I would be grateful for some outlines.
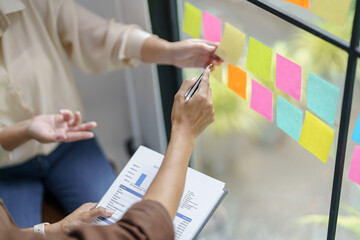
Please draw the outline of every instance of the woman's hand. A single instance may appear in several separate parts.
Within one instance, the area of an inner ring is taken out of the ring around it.
[[[60,114],[38,115],[31,119],[27,130],[29,137],[43,143],[57,142],[58,141],[68,142],[86,139],[92,138],[95,135],[89,131],[97,126],[96,122],[89,122],[81,124],[81,116],[80,112],[76,112],[74,117],[73,113],[67,109],[63,109],[65,110],[60,110]]]
[[[196,83],[196,79],[189,80],[185,80],[179,90],[175,97],[172,112],[172,133],[179,132],[183,134],[187,134],[191,139],[195,139],[208,125],[214,121],[214,110],[213,105],[210,85],[209,80],[209,74],[210,70],[206,69],[200,84],[198,90],[190,100],[186,104],[185,99],[185,95],[188,90]]]
[[[163,39],[159,38],[155,36],[150,36],[144,43],[141,52],[141,57],[142,61],[152,63],[162,64],[167,65],[173,65],[180,68],[189,67],[199,67],[204,68],[211,63],[214,65],[218,65],[224,61],[214,54],[216,49],[219,44],[215,42],[212,42],[200,39],[190,39],[177,42],[169,42]]]
[[[214,53],[219,43],[204,40],[200,39],[190,39],[181,41],[177,42],[170,43],[171,61],[172,65],[180,68],[189,67],[199,67],[204,68],[210,64],[212,64],[215,66],[221,64],[223,60],[222,60],[217,56]]]
[[[60,232],[67,233],[78,227],[82,225],[91,224],[96,218],[100,216],[106,218],[110,217],[114,214],[112,210],[101,207],[94,208],[97,203],[85,203],[73,212],[59,222],[45,226],[45,233],[51,233]]]

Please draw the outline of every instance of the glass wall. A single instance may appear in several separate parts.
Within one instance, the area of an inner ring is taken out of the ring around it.
[[[214,79],[211,82],[215,111],[215,121],[197,140],[192,167],[224,182],[229,193],[221,205],[203,231],[199,239],[293,239],[326,239],[327,229],[327,220],[329,212],[339,123],[343,93],[347,54],[340,50],[243,0],[189,0],[189,2],[201,10],[206,11],[222,20],[223,26],[226,21],[247,35],[247,40],[238,66],[245,71],[248,37],[253,37],[273,50],[273,61],[272,82],[268,83],[247,71],[247,83],[254,79],[265,86],[273,92],[276,107],[276,96],[281,96],[303,111],[304,115],[306,110],[306,85],[309,72],[317,75],[337,86],[340,90],[334,129],[335,135],[329,158],[326,164],[314,156],[276,126],[276,119],[271,123],[249,108],[249,100],[245,101],[226,87],[226,64],[224,64],[222,83]],[[355,85],[355,92],[349,134],[349,140],[342,192],[342,200],[340,208],[340,214],[344,220],[339,221],[337,232],[337,239],[359,239],[360,235],[359,224],[354,224],[347,217],[359,217],[360,192],[358,186],[347,178],[354,143],[350,139],[360,108],[360,88],[358,80]],[[274,61],[276,52],[302,66],[302,98],[299,103],[275,87],[275,66]],[[314,16],[304,9],[283,1],[279,0],[270,2],[349,41],[353,9],[349,14],[349,19],[344,27],[337,27]],[[184,69],[184,77],[189,78],[198,76],[201,70],[197,69]],[[181,27],[184,5],[184,0],[178,0],[179,22]],[[190,38],[181,31],[180,35],[182,39]],[[249,87],[246,99],[250,99]],[[274,116],[277,112],[274,106]],[[355,209],[350,209],[348,205]]]

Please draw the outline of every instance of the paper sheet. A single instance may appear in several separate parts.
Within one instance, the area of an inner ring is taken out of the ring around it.
[[[311,8],[310,7],[310,0],[283,0],[285,1],[293,3],[307,9]]]
[[[302,146],[318,158],[325,163],[327,163],[328,158],[334,136],[334,132],[320,120],[310,113],[311,112],[306,111],[305,119],[300,138],[299,143]]]
[[[293,62],[278,54],[276,54],[276,87],[292,97],[298,101],[300,101],[301,95],[302,76],[301,73],[301,66]]]
[[[360,144],[360,115],[359,113],[358,117],[354,130],[352,136],[352,140]]]
[[[203,11],[202,19],[203,29],[203,36],[205,40],[206,40],[217,42],[221,42],[222,30],[221,20],[212,15],[205,11]]]
[[[337,103],[339,95],[339,88],[330,83],[323,79],[311,73],[309,75],[307,86],[307,107],[317,115],[328,123],[332,126],[334,126],[334,122],[336,110]]]
[[[200,10],[191,4],[187,2],[185,2],[185,7],[183,21],[183,31],[189,35],[194,38],[199,38],[200,36],[201,21],[202,15],[201,10]]]
[[[246,92],[247,80],[247,76],[246,72],[235,66],[235,67],[228,63],[227,67],[228,71],[228,80],[227,82],[228,88],[232,90],[245,100],[246,100]]]
[[[360,148],[359,146],[355,146],[352,158],[349,172],[348,177],[351,180],[360,185]]]
[[[254,80],[252,78],[252,90],[250,106],[251,108],[260,114],[266,119],[270,122],[274,121],[273,120],[273,101],[272,99],[273,93],[269,90]]]
[[[281,129],[296,141],[298,142],[300,137],[302,126],[303,116],[303,112],[290,103],[284,99],[282,97],[278,96],[277,101],[277,109],[276,114],[277,126]]]
[[[266,46],[254,39],[254,38],[250,37],[249,39],[249,43],[247,59],[246,70],[247,70],[255,74],[259,77],[263,79],[263,80],[270,81],[271,74],[272,54],[272,50]]]
[[[228,23],[226,21],[223,35],[220,44],[214,53],[224,60],[230,63],[235,67],[241,55],[244,46],[245,40],[245,34],[240,31]]]
[[[124,168],[106,193],[97,205],[114,210],[113,216],[109,218],[102,218],[100,217],[95,220],[95,224],[102,225],[107,225],[112,224],[119,220],[128,209],[135,203],[140,201],[146,192],[158,171],[163,160],[164,156],[146,147],[140,146],[139,148]],[[175,232],[175,240],[183,240],[192,239],[200,227],[213,209],[216,204],[223,194],[225,185],[224,183],[210,177],[188,167],[183,194],[178,208],[176,216],[173,221]]]
[[[314,0],[312,1],[311,12],[314,14],[318,16],[335,24],[342,26],[345,24],[346,18],[349,11],[350,3],[351,5],[351,0]]]

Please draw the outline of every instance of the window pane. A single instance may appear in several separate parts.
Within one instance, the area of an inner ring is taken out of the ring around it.
[[[329,213],[338,130],[343,93],[347,55],[344,51],[340,50],[276,17],[252,4],[242,0],[194,0],[189,2],[201,10],[206,11],[222,20],[223,28],[226,21],[247,35],[245,46],[237,66],[244,70],[246,66],[249,36],[257,40],[273,50],[272,81],[268,83],[247,70],[248,97],[246,102],[226,86],[227,69],[224,63],[223,83],[214,80],[211,82],[215,111],[215,122],[197,139],[192,167],[225,182],[229,193],[219,209],[205,228],[199,239],[326,239],[327,229],[327,218]],[[320,120],[334,131],[334,138],[330,152],[330,156],[326,164],[307,151],[288,135],[276,126],[276,100],[279,95],[302,111],[304,115],[307,109],[307,81],[310,72],[324,79],[340,89],[336,109],[334,127]],[[302,66],[302,95],[300,103],[275,87],[275,53],[279,54]],[[250,109],[251,78],[273,91],[274,110],[273,108],[274,121],[270,123],[259,114]],[[307,10],[280,0],[270,2],[281,8],[293,13],[345,39],[349,39],[351,20],[350,16],[344,27],[335,27],[330,23],[321,21]],[[351,192],[359,190],[345,181],[342,193],[344,198],[356,202],[360,194]],[[350,231],[338,228],[337,239],[357,239],[355,234]],[[201,69],[184,69],[184,77],[189,78],[199,76]],[[181,27],[184,2],[179,0],[179,21]],[[182,40],[190,37],[181,32]],[[319,225],[322,221],[326,224]]]

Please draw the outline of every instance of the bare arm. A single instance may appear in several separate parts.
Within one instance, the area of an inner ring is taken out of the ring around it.
[[[181,87],[178,93],[176,94],[172,112],[172,129],[170,142],[162,164],[159,171],[145,195],[143,199],[152,200],[160,202],[169,213],[171,218],[174,218],[183,192],[188,164],[194,145],[195,138],[214,120],[214,111],[211,96],[211,91],[208,80],[209,70],[206,70],[198,91],[190,100],[187,104],[184,100],[186,91],[194,84],[195,80],[186,80]]]

